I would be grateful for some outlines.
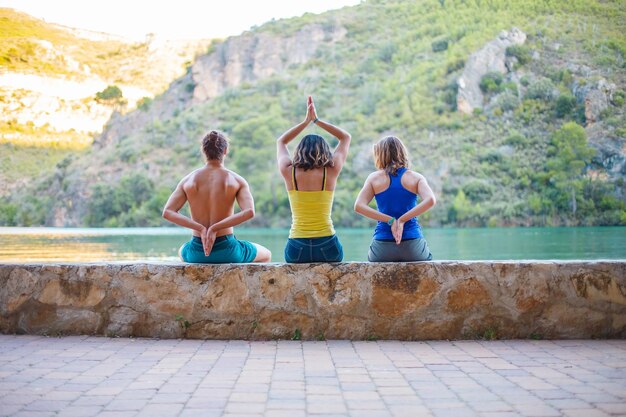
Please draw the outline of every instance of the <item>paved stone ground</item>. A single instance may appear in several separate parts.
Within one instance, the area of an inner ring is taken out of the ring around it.
[[[95,416],[108,417],[143,416],[151,417],[274,416],[297,417],[306,415],[367,416],[578,416],[582,417],[626,415],[626,340],[584,341],[459,341],[407,342],[389,341],[367,342],[336,341],[314,342],[280,341],[263,342],[127,339],[92,337],[68,337],[58,338],[0,335],[0,416]]]

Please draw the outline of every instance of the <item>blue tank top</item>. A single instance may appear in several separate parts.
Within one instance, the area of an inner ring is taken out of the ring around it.
[[[402,176],[406,171],[406,167],[398,168],[396,176],[389,174],[390,182],[389,187],[384,191],[375,195],[378,211],[393,217],[398,218],[417,205],[417,194],[411,192],[403,187],[401,181]],[[404,224],[402,240],[421,238],[423,237],[421,228],[416,218],[412,218]],[[386,222],[379,221],[377,225],[373,236],[375,240],[394,240],[391,228]]]

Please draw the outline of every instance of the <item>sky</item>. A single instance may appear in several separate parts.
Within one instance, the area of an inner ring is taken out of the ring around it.
[[[50,22],[77,28],[109,33],[122,36],[134,40],[144,40],[147,33],[153,33],[162,39],[220,38],[239,34],[255,25],[259,25],[274,18],[276,19],[299,16],[307,12],[316,13],[345,6],[358,4],[361,0],[192,0],[108,0],[104,1],[84,0],[0,0],[0,7],[9,7]]]

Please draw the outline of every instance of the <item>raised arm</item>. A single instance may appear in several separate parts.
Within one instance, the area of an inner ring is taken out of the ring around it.
[[[402,236],[404,224],[405,222],[426,212],[436,204],[436,198],[425,177],[420,174],[417,174],[419,179],[417,189],[417,193],[420,197],[422,201],[416,206],[405,213],[397,219],[397,223],[395,228],[391,227],[396,243],[400,243]]]
[[[203,241],[204,251],[207,256],[210,254],[217,235],[217,232],[224,229],[237,226],[238,225],[253,218],[255,214],[254,202],[248,183],[242,177],[238,177],[237,180],[240,184],[240,188],[236,196],[240,211],[215,223],[205,230],[206,237]]]
[[[341,171],[347,157],[348,151],[350,146],[351,136],[348,132],[338,127],[318,118],[315,122],[318,126],[338,139],[339,143],[333,153],[333,160],[335,168],[339,171]]]
[[[291,158],[287,146],[287,144],[293,140],[299,134],[305,129],[309,123],[306,119],[299,123],[288,130],[279,137],[277,141],[277,162],[279,170],[282,172],[292,164]]]
[[[307,100],[307,113],[304,120],[288,130],[279,137],[277,141],[277,161],[279,170],[282,172],[292,164],[291,158],[288,151],[287,144],[295,138],[313,121],[317,118],[314,105],[310,95]]]
[[[387,222],[394,217],[392,217],[370,207],[369,204],[374,197],[375,193],[373,187],[371,183],[371,179],[373,174],[371,174],[367,179],[357,198],[354,207],[354,211],[368,218],[384,222]]]

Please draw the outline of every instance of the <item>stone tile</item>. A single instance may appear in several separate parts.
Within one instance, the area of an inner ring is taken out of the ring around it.
[[[265,410],[266,406],[265,402],[229,402],[226,404],[225,411],[227,413],[232,413],[247,414],[258,413],[262,414]]]
[[[221,417],[223,413],[222,410],[197,409],[192,408],[188,409],[186,407],[177,417]]]
[[[303,410],[267,410],[264,414],[265,417],[306,417],[306,412]]]
[[[626,376],[626,341],[518,341],[354,342],[348,341],[302,342],[193,341],[133,339],[108,339],[93,337],[49,339],[40,337],[0,335],[0,403],[12,415],[75,415],[117,417],[141,415],[160,416],[270,416],[333,415],[366,417],[371,416],[452,416],[456,415],[507,416],[612,416],[626,414]],[[7,346],[22,341],[30,348],[26,350],[15,347],[7,352]]]
[[[311,414],[332,414],[330,413],[339,414],[347,413],[347,409],[344,403],[337,402],[335,403],[307,403],[307,412]]]
[[[105,411],[127,411],[140,410],[147,405],[147,400],[143,399],[114,399],[106,406]]]
[[[568,410],[563,410],[563,415],[569,417],[609,417],[610,415],[601,410],[595,409],[572,409]]]
[[[603,411],[611,414],[622,415],[626,415],[626,402],[612,403],[607,403],[602,402],[595,404],[599,409]],[[626,390],[626,386],[624,386],[624,390]]]
[[[139,413],[136,411],[103,411],[97,415],[99,416],[97,417],[133,417],[137,415]]]
[[[68,401],[63,401],[41,400],[36,400],[24,406],[24,410],[29,411],[38,411],[57,412],[68,406],[71,403]]]
[[[59,417],[88,417],[95,416],[99,415],[102,410],[102,408],[98,406],[68,406],[62,410],[56,415]]]
[[[367,410],[387,410],[387,405],[381,400],[346,400],[346,404],[350,410],[361,410],[357,413],[354,413],[360,415],[360,411]]]
[[[150,404],[183,404],[188,401],[192,394],[186,393],[161,393],[159,392],[149,399]]]
[[[169,417],[178,415],[183,409],[183,404],[147,404],[136,416],[143,417]]]

